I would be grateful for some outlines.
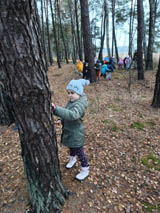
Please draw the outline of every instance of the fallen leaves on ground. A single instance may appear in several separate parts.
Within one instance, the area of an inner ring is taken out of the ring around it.
[[[128,213],[133,212],[160,212],[160,172],[156,164],[160,158],[160,138],[159,134],[160,118],[160,109],[155,109],[150,106],[152,101],[155,83],[155,77],[156,71],[150,71],[145,73],[145,81],[136,81],[136,71],[133,70],[131,89],[128,90],[129,79],[128,74],[124,70],[113,72],[111,81],[107,81],[102,78],[99,82],[92,84],[85,88],[85,92],[88,96],[89,104],[84,120],[84,124],[86,129],[86,139],[85,150],[88,156],[90,167],[90,176],[82,182],[79,182],[74,178],[80,167],[79,161],[74,168],[70,170],[65,169],[65,165],[68,160],[68,149],[62,146],[60,142],[61,126],[56,125],[57,137],[58,142],[60,163],[64,185],[73,192],[68,201],[67,200],[63,209],[63,213],[78,213],[83,212],[87,213],[102,212],[116,213],[124,212]],[[28,196],[26,184],[26,180],[24,176],[20,145],[18,133],[12,130],[14,126],[1,130],[0,144],[0,212],[5,213],[23,213],[28,206]],[[48,72],[52,92],[52,101],[57,105],[64,106],[67,101],[67,97],[65,88],[67,84],[72,78],[81,78],[74,70],[74,65],[63,65],[62,69],[58,69],[55,65],[50,68]],[[144,162],[145,159],[149,159],[146,164]],[[150,167],[145,165],[151,165]]]

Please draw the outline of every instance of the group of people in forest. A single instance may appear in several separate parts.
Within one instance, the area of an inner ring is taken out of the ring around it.
[[[124,67],[125,70],[129,70],[131,65],[131,57],[129,56],[125,56],[127,57],[121,58],[120,59],[118,63],[118,67],[119,69],[123,69]]]
[[[134,53],[132,60],[131,57],[129,56],[123,57],[125,58],[120,58],[119,62],[118,63],[118,68],[121,69],[129,70],[131,67],[132,62],[133,60],[133,65],[135,70],[137,67],[137,49]]]
[[[101,76],[105,78],[103,79],[110,80],[111,80],[111,73],[114,72],[115,66],[115,62],[113,57],[105,57],[104,60],[101,61],[101,60],[95,58],[94,71],[95,69],[97,80],[99,81]],[[84,63],[79,60],[77,64],[77,70],[82,73],[83,79],[87,79],[89,78],[88,73],[88,63],[86,60]]]

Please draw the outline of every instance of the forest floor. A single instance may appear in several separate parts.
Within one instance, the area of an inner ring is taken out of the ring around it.
[[[155,212],[160,212],[160,113],[160,109],[156,109],[151,107],[152,100],[154,92],[156,71],[149,71],[145,72],[145,81],[137,81],[137,72],[132,69],[131,74],[132,83],[129,89],[129,77],[128,72],[121,70],[116,70],[112,75],[112,80],[108,81],[101,78],[99,82],[91,84],[85,88],[85,92],[88,96],[89,104],[84,120],[84,124],[86,129],[86,139],[85,150],[88,156],[90,167],[90,174],[88,178],[81,183],[74,179],[80,167],[79,161],[71,170],[66,170],[65,165],[68,160],[68,151],[60,142],[61,126],[56,126],[61,170],[64,184],[73,193],[66,202],[62,213],[94,213],[98,212],[107,213],[118,213],[122,212],[127,213]],[[14,125],[10,127],[1,129],[0,132],[0,213],[24,213],[28,206],[28,194],[23,169],[23,163],[21,157],[21,152],[18,131],[13,131]],[[71,65],[63,65],[62,69],[59,69],[54,65],[49,69],[48,74],[52,92],[53,90],[52,100],[56,105],[64,106],[67,101],[67,96],[65,88],[67,84],[72,78],[81,78],[74,70],[75,66]]]

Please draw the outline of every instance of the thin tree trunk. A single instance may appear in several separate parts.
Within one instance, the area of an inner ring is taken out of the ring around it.
[[[71,23],[72,39],[72,52],[73,58],[72,56],[73,60],[74,65],[76,62],[76,50],[75,45],[76,47],[75,42],[75,32],[73,20],[72,9],[72,1],[70,0],[68,0],[69,9],[70,13]]]
[[[134,17],[133,15],[134,11],[133,9],[134,7],[134,0],[131,0],[131,6],[130,13],[130,17],[129,32],[129,43],[128,54],[131,58],[132,54],[132,45],[133,37],[133,33],[132,29],[133,29],[132,25]]]
[[[46,50],[45,35],[44,19],[44,15],[43,4],[43,0],[41,0],[41,19],[42,31],[41,29],[42,35],[42,39],[43,51],[46,63],[46,68],[48,68],[48,63]]]
[[[54,126],[53,123],[53,116],[51,104],[51,96],[49,84],[46,71],[46,66],[44,60],[40,34],[41,34],[36,4],[36,0],[29,0],[21,2],[18,0],[0,0],[0,6],[1,10],[0,17],[0,66],[1,70],[5,70],[8,79],[12,97],[11,96],[16,120],[18,127],[22,151],[22,156],[24,164],[24,169],[28,184],[28,188],[30,197],[30,201],[33,212],[40,213],[51,213],[60,212],[61,208],[64,204],[68,194],[62,183],[58,155],[58,151]]]
[[[106,3],[106,43],[107,51],[109,58],[111,55],[110,50],[109,39],[110,41],[109,32],[109,15],[108,4],[108,0]]]
[[[101,43],[98,59],[100,59],[102,62],[103,56],[102,52],[103,54],[104,43],[105,35],[106,21],[106,0],[104,0],[104,5],[103,3],[104,12],[103,10],[104,14],[102,17],[102,22],[103,28],[102,26],[101,31],[103,31],[101,38]]]
[[[152,104],[151,106],[156,108],[160,108],[160,57],[159,60],[159,64],[156,76],[156,81],[155,86],[153,99]]]
[[[138,31],[137,40],[137,62],[138,76],[138,80],[144,80],[144,75],[143,58],[143,27],[144,29],[143,22],[144,24],[143,17],[144,19],[143,14],[143,0],[137,0],[137,4],[138,18],[138,29],[137,33]]]
[[[59,49],[57,38],[56,27],[54,17],[53,8],[52,4],[52,0],[50,0],[50,6],[51,10],[52,22],[53,29],[55,44],[56,50],[57,60],[58,68],[61,68],[61,63]]]
[[[85,61],[88,61],[89,74],[89,78],[91,82],[95,82],[96,80],[96,73],[94,69],[94,56],[92,44],[91,33],[90,27],[89,16],[88,0],[80,0],[81,8],[81,15],[82,27],[83,39],[84,49]]]
[[[156,9],[155,10],[156,6],[155,8],[156,3],[155,0],[149,0],[150,10],[149,25],[149,35],[148,46],[147,53],[146,68],[147,70],[152,69],[153,69],[153,51],[154,39],[155,35],[154,37],[155,31],[155,25]]]
[[[82,49],[80,35],[79,25],[78,12],[77,6],[78,0],[74,0],[75,4],[75,14],[76,22],[77,34],[78,46],[78,50],[79,58],[82,62],[83,58],[82,53]]]
[[[112,0],[112,33],[113,39],[112,37],[113,41],[112,39],[113,43],[112,47],[113,45],[112,50],[115,46],[115,51],[117,63],[119,61],[119,57],[118,52],[117,44],[115,30],[115,6],[116,0]],[[113,49],[112,51],[112,57],[113,55]]]
[[[60,11],[59,4],[59,0],[57,0],[57,9],[59,21],[61,34],[63,44],[64,48],[65,58],[67,64],[69,64],[67,50],[67,48],[64,36],[62,24],[61,19]]]
[[[50,34],[49,26],[48,11],[48,0],[44,0],[46,1],[46,20],[47,34],[48,46],[48,48],[49,62],[51,66],[53,62],[53,58],[51,50]]]

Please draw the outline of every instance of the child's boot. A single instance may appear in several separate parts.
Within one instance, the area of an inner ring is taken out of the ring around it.
[[[76,175],[76,179],[81,181],[85,179],[85,178],[89,176],[89,166],[87,167],[81,167],[80,173]]]
[[[70,156],[69,162],[66,164],[66,168],[68,168],[68,169],[73,167],[75,164],[77,160],[77,156]]]

